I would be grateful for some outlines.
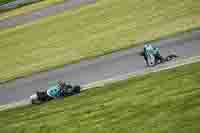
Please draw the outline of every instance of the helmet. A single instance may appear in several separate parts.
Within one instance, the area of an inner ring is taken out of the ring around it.
[[[153,49],[153,48],[151,44],[145,44],[144,47],[147,48]]]
[[[62,80],[59,80],[58,83],[60,85],[64,85],[66,83]]]

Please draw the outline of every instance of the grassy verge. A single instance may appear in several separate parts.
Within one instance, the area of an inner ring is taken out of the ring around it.
[[[0,0],[0,5],[1,5],[11,2],[16,0]]]
[[[93,89],[85,92],[78,96],[71,97],[67,98],[63,101],[56,101],[40,106],[31,106],[0,112],[0,132],[13,133],[11,132],[20,133],[24,132],[35,133],[58,133],[62,132],[79,133],[79,132],[86,133],[108,133],[112,132],[117,133],[128,133],[132,132],[143,133],[166,133],[170,132],[183,133],[199,133],[200,129],[199,125],[200,119],[200,109],[199,105],[200,89],[199,90],[200,82],[199,78],[200,74],[199,68],[200,63],[195,63],[197,64],[188,65],[174,69],[139,77],[116,83],[100,88]]]
[[[99,0],[96,4],[85,6],[79,9],[75,9],[56,16],[49,17],[31,24],[0,32],[0,81],[5,81],[36,72],[45,70],[56,67],[82,59],[100,55],[124,48],[135,46],[136,43],[154,39],[192,28],[200,26],[200,21],[197,21],[200,10],[199,5],[200,1],[178,0],[163,1],[155,0],[145,0],[142,2],[139,0],[126,0],[126,2],[121,0]]]
[[[1,20],[11,17],[24,14],[31,13],[33,11],[41,9],[54,4],[65,1],[63,0],[40,0],[42,1],[33,4],[25,5],[27,6],[22,6],[22,7],[11,10],[9,10],[5,12],[0,12],[0,20]]]

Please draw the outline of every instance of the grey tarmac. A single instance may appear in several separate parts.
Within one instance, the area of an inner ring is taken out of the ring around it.
[[[21,25],[26,24],[32,22],[33,22],[40,19],[48,16],[52,16],[63,12],[69,9],[83,5],[95,3],[97,1],[95,0],[65,0],[64,2],[52,5],[45,8],[40,9],[32,12],[30,13],[20,15],[12,17],[7,18],[2,20],[0,20],[0,30],[6,29],[10,28],[15,27],[18,25]]]
[[[31,94],[35,93],[36,90],[40,88],[47,88],[48,85],[56,82],[57,80],[62,79],[71,83],[75,84],[86,85],[97,81],[111,78],[139,71],[145,71],[147,68],[144,62],[144,58],[139,55],[139,52],[143,49],[143,45],[138,46],[138,47],[120,51],[93,59],[88,60],[84,60],[76,64],[66,65],[62,68],[57,69],[46,72],[35,74],[29,77],[19,79],[2,84],[0,84],[0,105],[2,105],[28,98]],[[182,58],[187,58],[200,55],[200,30],[194,30],[196,31],[182,33],[174,37],[171,37],[166,39],[162,39],[158,41],[150,42],[155,46],[160,47],[162,56],[166,56],[172,52],[174,52]]]

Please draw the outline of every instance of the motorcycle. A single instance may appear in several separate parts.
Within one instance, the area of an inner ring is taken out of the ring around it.
[[[162,57],[161,55],[155,56],[154,57],[153,53],[146,53],[146,57],[145,56],[145,54],[144,51],[139,54],[142,56],[144,56],[144,58],[146,58],[147,67],[148,66],[149,67],[153,67],[159,64],[160,64],[171,61],[172,60],[178,57],[176,54],[171,54],[166,57]]]
[[[56,97],[51,97],[46,93],[48,93],[47,90],[43,90],[41,89],[36,91],[36,93],[34,93],[34,94],[30,96],[30,102],[33,104],[39,104],[47,102],[54,99],[65,97],[75,95],[80,93],[81,89],[82,88],[78,85],[73,86],[71,85],[66,85],[65,89],[62,90],[62,96]],[[54,85],[56,86],[52,86],[47,89],[50,89],[54,87],[58,87],[58,85]]]
[[[156,65],[156,60],[155,56],[151,53],[148,53],[146,54],[147,58],[146,56],[147,60],[146,64],[147,62],[147,66],[151,67]]]

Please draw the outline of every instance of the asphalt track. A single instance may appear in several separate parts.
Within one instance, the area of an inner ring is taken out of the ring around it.
[[[65,0],[64,2],[57,4],[49,6],[48,7],[37,10],[30,13],[20,15],[12,17],[6,19],[0,20],[0,30],[1,30],[14,27],[18,25],[20,25],[32,22],[40,19],[44,17],[51,16],[64,12],[66,10],[76,7],[81,6],[79,5],[91,4],[96,2],[96,0]]]
[[[82,61],[80,63],[68,65],[62,68],[46,72],[39,73],[29,77],[19,79],[0,85],[0,105],[6,104],[28,98],[32,94],[39,88],[46,88],[50,84],[60,79],[67,81],[69,81],[74,84],[79,84],[84,85],[98,81],[115,77],[126,74],[144,70],[147,69],[144,62],[143,57],[139,56],[139,52],[142,50],[142,46],[121,51],[117,52],[94,59]],[[181,57],[179,58],[187,58],[200,55],[200,31],[196,29],[196,31],[184,33],[172,38],[164,39],[159,41],[153,42],[153,46],[154,45],[161,48],[161,53],[165,56],[172,52],[177,52],[175,53]]]

